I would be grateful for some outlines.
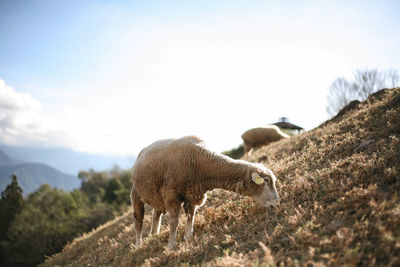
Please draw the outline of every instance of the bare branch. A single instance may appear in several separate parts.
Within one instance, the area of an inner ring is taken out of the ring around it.
[[[370,70],[366,69],[364,70],[357,70],[354,74],[354,81],[350,82],[342,77],[335,80],[332,84],[329,90],[327,111],[330,116],[334,116],[339,111],[346,105],[353,100],[358,100],[363,101],[371,94],[381,89],[389,87],[391,88],[399,85],[400,78],[396,70],[392,69],[386,72],[380,72],[376,69]]]

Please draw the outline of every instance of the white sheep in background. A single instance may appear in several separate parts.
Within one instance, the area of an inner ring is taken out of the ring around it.
[[[196,209],[206,201],[206,192],[215,188],[219,188],[235,192],[239,194],[252,197],[259,205],[274,206],[279,202],[279,197],[275,186],[276,178],[272,171],[268,169],[263,165],[239,160],[234,160],[219,153],[210,151],[199,138],[192,136],[177,139],[160,140],[143,149],[140,153],[132,170],[133,187],[131,193],[131,199],[135,221],[136,237],[136,246],[141,244],[142,229],[144,213],[144,203],[148,204],[154,208],[151,229],[151,234],[160,232],[160,220],[162,213],[168,212],[170,229],[168,248],[176,248],[176,230],[181,207],[183,205],[188,221],[184,237],[186,241],[191,241],[193,234],[193,226]]]
[[[289,135],[286,134],[281,131],[278,126],[273,125],[269,125],[271,126],[263,127],[259,127],[247,130],[244,134],[243,132],[242,137],[244,144],[245,151],[248,152],[251,148],[255,148],[266,145],[270,144],[270,143],[278,141],[285,138],[289,138]]]

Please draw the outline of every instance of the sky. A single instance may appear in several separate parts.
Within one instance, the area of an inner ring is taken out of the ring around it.
[[[137,155],[142,148],[159,139],[196,135],[205,140],[211,149],[221,151],[237,147],[242,141],[240,135],[248,129],[277,122],[280,117],[287,117],[289,121],[308,130],[315,128],[329,117],[326,111],[328,89],[338,76],[350,78],[357,69],[374,68],[383,71],[394,69],[400,72],[400,1],[138,1],[104,1],[0,0],[0,143],[15,146],[48,147],[61,147],[83,152],[122,155]]]

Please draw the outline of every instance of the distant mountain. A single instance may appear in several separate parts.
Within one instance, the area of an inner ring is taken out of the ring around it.
[[[4,166],[8,166],[15,165],[21,163],[21,161],[10,158],[9,156],[2,151],[0,149],[0,167]]]
[[[36,190],[43,184],[48,184],[54,187],[66,190],[72,190],[80,187],[81,181],[76,177],[69,175],[63,173],[55,169],[44,164],[36,163],[18,163],[20,164],[6,165],[0,166],[0,190],[3,191],[10,182],[9,176],[13,174],[17,176],[19,185],[23,190],[23,194],[26,195]],[[0,154],[4,154],[4,152],[0,151]]]
[[[22,147],[15,147],[4,145],[0,145],[0,150],[2,150],[11,157],[19,159],[26,162],[36,162],[45,164],[57,169],[65,173],[76,176],[81,170],[87,170],[92,169],[99,171],[107,169],[111,169],[115,164],[124,169],[130,168],[135,163],[135,157],[123,156],[100,155],[78,152],[72,150],[60,148],[44,148]]]

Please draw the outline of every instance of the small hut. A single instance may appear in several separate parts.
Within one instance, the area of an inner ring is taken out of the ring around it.
[[[287,117],[281,117],[278,122],[271,124],[277,126],[284,132],[290,135],[298,134],[305,130],[301,127],[293,124],[289,122]]]

